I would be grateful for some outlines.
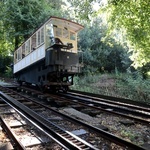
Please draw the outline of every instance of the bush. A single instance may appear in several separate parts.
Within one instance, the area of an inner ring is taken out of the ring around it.
[[[150,86],[150,79],[144,80],[141,74],[138,72],[130,73],[132,74],[126,73],[122,74],[117,72],[117,74],[103,74],[89,75],[78,77],[80,76],[75,77],[74,84],[71,88],[72,89],[82,91],[99,94],[112,96],[126,98],[137,101],[141,101],[143,102],[150,103],[150,90],[149,92]]]
[[[12,78],[13,76],[12,68],[8,66],[6,66],[5,77]]]
[[[139,101],[143,101],[149,103],[150,103],[150,90],[149,92],[150,86],[150,79],[145,80],[140,73],[141,72],[134,72],[134,75],[133,73],[131,74],[127,74],[121,75],[118,79],[120,80],[117,80],[117,84],[116,84],[119,94],[120,95],[121,95],[127,98]]]

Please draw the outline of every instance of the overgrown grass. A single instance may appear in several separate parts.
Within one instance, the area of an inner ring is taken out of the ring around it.
[[[72,89],[82,91],[99,94],[107,95],[111,96],[127,98],[132,100],[146,102],[146,103],[150,103],[150,79],[145,80],[144,81],[140,75],[122,74],[118,73],[116,74],[101,74],[82,76],[83,77],[76,76],[74,80],[74,85],[70,88]]]

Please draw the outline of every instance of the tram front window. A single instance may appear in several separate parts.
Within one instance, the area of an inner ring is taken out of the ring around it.
[[[47,48],[54,44],[55,42],[54,36],[53,25],[51,24],[47,24],[46,27],[46,48]]]

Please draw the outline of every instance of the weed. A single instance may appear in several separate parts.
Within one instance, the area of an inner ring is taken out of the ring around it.
[[[128,73],[125,74],[119,73],[115,74],[100,74],[92,75],[80,76],[82,77],[76,76],[74,79],[74,84],[71,88],[71,89],[88,92],[93,93],[106,95],[118,97],[126,98],[137,101],[142,101],[148,103],[150,103],[150,79],[144,80],[142,78],[139,74],[135,75],[128,74]]]

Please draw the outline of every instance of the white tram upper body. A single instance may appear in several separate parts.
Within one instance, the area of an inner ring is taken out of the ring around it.
[[[53,88],[58,88],[62,87],[64,88],[68,88],[68,86],[73,84],[73,77],[75,74],[80,72],[80,67],[78,59],[77,42],[77,33],[84,28],[83,26],[77,23],[64,19],[56,17],[52,17],[47,21],[22,44],[19,48],[15,50],[14,55],[14,67],[13,72],[19,83],[23,82],[30,83],[42,86],[47,86]]]

